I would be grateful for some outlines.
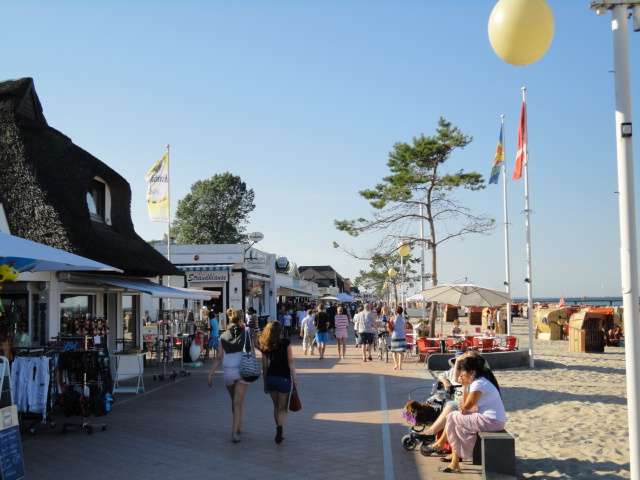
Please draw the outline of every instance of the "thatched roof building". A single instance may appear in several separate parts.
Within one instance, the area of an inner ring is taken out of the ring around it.
[[[182,274],[177,269],[135,232],[131,218],[131,189],[127,181],[107,165],[73,143],[71,139],[48,125],[31,78],[0,82],[0,187],[0,202],[3,206],[11,233],[18,236],[72,252],[122,269],[127,275],[148,277],[165,274]]]

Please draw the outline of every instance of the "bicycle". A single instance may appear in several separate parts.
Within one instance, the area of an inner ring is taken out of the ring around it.
[[[382,360],[384,355],[385,362],[388,363],[389,359],[389,351],[390,347],[388,339],[389,335],[387,331],[379,331],[378,334],[377,346],[378,354],[378,360]]]

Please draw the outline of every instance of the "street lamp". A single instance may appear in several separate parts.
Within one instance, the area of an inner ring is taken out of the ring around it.
[[[550,46],[554,35],[554,20],[552,11],[545,0],[500,0],[494,7],[490,16],[488,28],[490,42],[496,54],[507,63],[520,66],[531,64],[542,58]]]
[[[492,10],[488,24],[488,33],[490,42],[496,54],[507,63],[520,66],[527,65],[536,61],[543,57],[551,44],[554,32],[554,21],[552,12],[545,0],[499,0]],[[534,368],[533,313],[531,251],[528,163],[528,153],[525,139],[524,148],[524,190],[527,270],[526,283],[527,291],[529,343],[529,367]],[[526,89],[523,87],[522,91],[524,107]]]
[[[628,12],[633,18],[635,31],[640,31],[640,1],[618,0],[591,1],[591,7],[599,15],[611,10],[612,16],[612,25],[614,51],[615,97],[615,129],[617,153],[619,216],[621,249],[621,271],[624,318],[627,402],[629,434],[630,467],[631,479],[640,480],[640,398],[638,394],[640,387],[640,352],[635,345],[637,337],[640,333],[638,304],[639,296],[638,281],[634,174],[632,144],[632,128],[628,34]]]
[[[405,243],[402,243],[398,246],[397,251],[401,260],[401,303],[403,310],[406,308],[405,301],[405,279],[406,275],[404,261],[404,257],[409,256],[411,252],[411,246]]]

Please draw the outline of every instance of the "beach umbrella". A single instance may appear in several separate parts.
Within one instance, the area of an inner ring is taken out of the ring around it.
[[[52,247],[11,235],[0,232],[0,265],[7,265],[18,272],[35,271],[105,271],[123,273],[120,269]]]
[[[423,291],[422,294],[427,301],[460,306],[477,306],[490,307],[503,305],[510,302],[510,295],[502,291],[483,287],[471,284],[441,284]]]

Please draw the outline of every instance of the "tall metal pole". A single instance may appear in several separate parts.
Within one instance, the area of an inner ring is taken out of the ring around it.
[[[615,127],[617,158],[619,202],[621,276],[624,318],[627,405],[629,433],[630,471],[632,480],[640,480],[640,399],[638,391],[640,387],[640,349],[635,345],[640,333],[639,297],[638,280],[634,173],[631,128],[632,116],[631,111],[630,76],[627,15],[630,7],[634,8],[633,13],[638,14],[640,2],[629,1],[612,6],[606,2],[592,2],[592,6],[599,14],[601,9],[611,8],[614,55],[615,87]]]
[[[401,262],[401,299],[400,299],[403,310],[406,308],[405,301],[405,294],[404,290],[405,284],[404,260],[404,257],[401,255],[400,254]]]
[[[425,254],[424,231],[424,206],[422,202],[420,205],[420,228],[421,250],[421,293],[426,289],[425,280]],[[421,310],[422,312],[422,317],[423,323],[426,319],[426,303],[423,298]]]
[[[503,206],[504,228],[505,252],[505,288],[506,292],[510,297],[510,254],[509,231],[508,213],[507,190],[507,174],[506,163],[503,159],[502,165],[503,183]],[[507,335],[511,335],[511,304],[510,301],[507,305]],[[504,113],[501,116],[501,122],[503,157],[504,158],[505,145],[504,124]]]
[[[528,163],[529,159],[528,146],[528,123],[526,119],[527,112],[525,108],[525,122],[526,128],[523,134],[526,135],[524,142],[525,153],[524,158],[524,185],[525,207],[526,252],[526,257],[527,263],[526,268],[527,302],[528,306],[527,310],[528,324],[528,329],[530,368],[534,368],[533,308],[532,285],[531,248],[531,234],[530,215],[529,192],[529,184]],[[522,100],[526,105],[526,87],[522,87]]]
[[[171,236],[170,232],[171,224],[171,197],[170,193],[171,189],[170,160],[170,145],[168,144],[166,145],[167,153],[167,207],[168,211],[167,218],[168,222],[167,227],[167,258],[170,263],[171,261]],[[171,287],[171,277],[170,274],[167,278],[167,286]],[[171,299],[167,299],[168,310],[171,310]]]

